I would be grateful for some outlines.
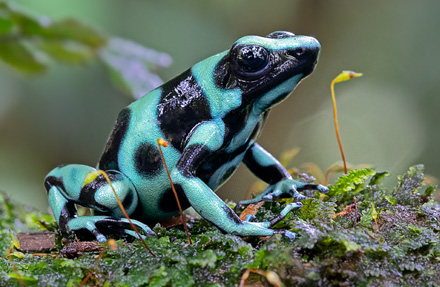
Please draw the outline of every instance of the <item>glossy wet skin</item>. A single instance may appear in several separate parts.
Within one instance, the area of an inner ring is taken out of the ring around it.
[[[324,186],[308,185],[293,180],[276,159],[255,142],[263,126],[270,109],[285,98],[301,80],[312,72],[317,62],[320,46],[316,39],[304,36],[297,36],[289,32],[274,32],[265,37],[247,36],[240,39],[228,50],[201,61],[188,70],[133,103],[121,112],[98,165],[101,170],[111,171],[113,184],[132,218],[137,219],[136,224],[148,235],[155,235],[144,222],[154,222],[177,214],[178,210],[158,151],[156,139],[164,138],[172,145],[164,150],[164,155],[182,204],[185,208],[191,206],[203,217],[224,231],[240,235],[269,235],[281,232],[293,238],[294,234],[288,231],[275,231],[269,228],[283,218],[293,209],[302,207],[300,202],[288,205],[279,216],[268,222],[255,222],[243,221],[214,193],[233,173],[242,162],[259,177],[270,184],[265,193],[255,200],[241,203],[245,204],[260,200],[273,200],[286,193],[299,201],[303,197],[296,190],[311,189],[327,190]],[[62,230],[70,228],[78,234],[91,233],[100,241],[104,241],[109,230],[132,235],[115,202],[108,185],[91,167],[80,165],[69,165],[52,170],[46,179],[49,201]],[[72,203],[84,205],[99,211],[96,216],[77,217]]]

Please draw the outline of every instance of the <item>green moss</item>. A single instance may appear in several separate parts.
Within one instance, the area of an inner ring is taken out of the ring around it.
[[[437,286],[440,281],[440,235],[440,205],[428,199],[434,191],[434,187],[424,187],[422,183],[424,177],[422,166],[415,166],[399,178],[397,186],[390,190],[384,189],[380,183],[388,173],[372,171],[368,169],[352,171],[347,175],[341,177],[326,196],[316,193],[315,197],[303,201],[304,207],[300,210],[296,210],[285,220],[276,226],[299,233],[298,240],[292,241],[279,235],[268,238],[244,238],[222,233],[201,218],[190,221],[190,230],[194,244],[189,246],[183,228],[166,229],[158,225],[154,229],[159,236],[147,239],[147,243],[157,256],[153,258],[137,239],[132,243],[118,241],[118,249],[114,251],[107,249],[96,266],[96,253],[89,253],[77,259],[38,257],[27,254],[22,258],[13,258],[19,274],[27,286],[77,286],[91,273],[86,285],[106,286],[236,286],[244,270],[250,268],[276,272],[285,286]],[[3,194],[0,198],[0,245],[2,254],[8,253],[10,245],[9,229],[14,233],[24,229],[28,231],[38,227],[31,221],[52,220],[45,215],[41,215],[12,204]],[[0,258],[0,280],[3,286],[21,286],[18,277],[9,258]],[[259,210],[257,217],[261,220],[267,219],[278,213],[289,199],[274,203],[266,203]],[[260,284],[267,281],[262,275],[252,274],[246,284]]]

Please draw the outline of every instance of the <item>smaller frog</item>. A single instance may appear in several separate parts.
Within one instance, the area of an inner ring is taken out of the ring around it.
[[[201,61],[188,70],[139,99],[121,111],[96,169],[88,166],[75,164],[57,167],[48,174],[45,181],[49,202],[60,228],[64,234],[69,228],[81,237],[93,237],[102,243],[109,234],[135,235],[119,206],[110,185],[98,170],[105,170],[125,209],[136,225],[148,236],[156,235],[148,225],[178,215],[179,211],[158,150],[157,138],[165,138],[171,145],[164,150],[164,156],[183,208],[193,207],[201,216],[225,232],[242,236],[269,236],[279,232],[293,239],[295,234],[285,230],[274,230],[270,228],[284,218],[289,212],[302,206],[300,201],[306,197],[297,192],[314,188],[324,193],[329,189],[323,185],[307,184],[294,180],[284,167],[268,152],[256,142],[271,108],[286,98],[302,80],[314,70],[320,51],[320,44],[315,38],[296,35],[290,32],[276,31],[264,37],[254,36],[245,36],[236,41],[230,49]],[[265,222],[254,222],[255,218],[249,217],[244,221],[214,193],[234,172],[242,162],[258,177],[269,184],[264,193],[253,199],[239,202],[239,205],[275,200],[282,196],[291,196],[296,201],[286,205],[280,214]],[[77,216],[76,204],[91,208],[95,213],[91,216]]]

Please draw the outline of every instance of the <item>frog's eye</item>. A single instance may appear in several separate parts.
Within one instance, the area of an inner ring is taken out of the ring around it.
[[[237,53],[235,61],[238,66],[240,70],[246,74],[250,73],[254,73],[263,70],[267,65],[269,61],[269,52],[264,48],[260,46],[254,45],[247,45],[240,48]]]

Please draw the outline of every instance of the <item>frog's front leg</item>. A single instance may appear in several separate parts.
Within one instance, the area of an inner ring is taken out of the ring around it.
[[[192,135],[181,156],[171,174],[173,181],[178,187],[182,189],[192,207],[204,218],[212,223],[221,230],[228,233],[244,236],[268,236],[277,233],[282,233],[290,237],[294,237],[293,233],[284,230],[276,231],[269,229],[271,222],[254,222],[242,221],[232,209],[212,191],[209,186],[196,176],[197,168],[214,152],[222,146],[225,129],[224,124],[221,120],[201,124]]]
[[[45,180],[45,186],[48,192],[49,203],[59,226],[64,236],[69,228],[80,236],[86,236],[91,233],[97,240],[101,242],[106,241],[106,235],[113,233],[127,234],[133,236],[135,234],[128,221],[124,216],[118,204],[117,200],[111,187],[103,175],[93,168],[88,166],[75,164],[56,168],[49,173]],[[116,171],[106,171],[107,174],[114,188],[126,211],[130,216],[135,210],[138,203],[138,196],[135,188],[129,179],[123,173]],[[78,216],[75,204],[87,207],[93,209],[96,216]],[[144,231],[147,236],[152,236],[156,234],[146,225],[133,219],[132,221],[137,227]]]
[[[281,164],[281,163],[257,143],[253,142],[251,146],[246,153],[244,158],[244,162],[249,169],[258,177],[269,184],[268,188],[261,194],[253,199],[241,201],[237,204],[236,209],[237,209],[242,205],[252,204],[262,201],[275,201],[283,195],[288,195],[294,199],[295,203],[291,204],[288,204],[280,214],[280,215],[271,220],[271,224],[275,224],[284,218],[291,210],[302,207],[301,202],[295,202],[305,199],[306,197],[297,191],[310,190],[318,190],[323,193],[328,192],[328,188],[319,184],[307,184],[293,179],[286,169]]]

